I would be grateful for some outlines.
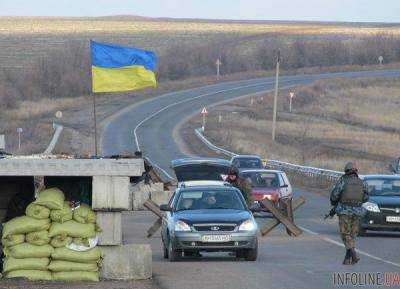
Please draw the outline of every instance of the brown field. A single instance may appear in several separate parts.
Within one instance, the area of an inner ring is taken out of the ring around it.
[[[272,114],[271,108],[272,98],[271,92],[262,97],[255,97],[251,106],[251,98],[216,107],[211,109],[206,134],[213,142],[239,153],[255,153],[270,159],[276,159],[289,162],[337,170],[341,170],[346,161],[354,161],[359,164],[362,173],[387,172],[387,166],[393,159],[399,155],[400,135],[400,130],[397,119],[398,107],[400,100],[400,78],[388,78],[386,79],[370,79],[348,80],[342,79],[318,81],[310,85],[297,89],[293,113],[288,113],[288,91],[280,92],[278,121],[277,126],[277,140],[274,144],[271,140]],[[190,129],[200,125],[199,119],[192,119],[188,125]],[[222,115],[222,122],[218,123],[218,115]]]
[[[381,34],[392,35],[396,37],[400,35],[400,25],[324,23],[273,22],[207,21],[163,19],[149,19],[130,17],[69,18],[29,17],[0,17],[0,67],[22,67],[35,61],[37,57],[45,56],[48,52],[62,48],[66,43],[92,40],[116,42],[123,44],[152,49],[161,54],[169,47],[179,44],[188,44],[193,45],[216,41],[220,42],[241,40],[248,46],[257,42],[269,35],[305,36],[310,38],[317,37],[337,37],[346,38],[363,37]]]
[[[51,124],[56,110],[62,110],[65,116],[62,121],[66,127],[64,141],[69,145],[61,144],[60,150],[84,153],[89,149],[87,143],[91,138],[91,99],[87,97],[90,90],[90,63],[88,45],[90,39],[107,42],[112,42],[155,50],[159,57],[158,74],[160,82],[158,90],[99,96],[99,119],[104,118],[127,104],[164,92],[198,86],[214,82],[215,67],[214,62],[218,55],[222,58],[222,80],[238,79],[271,75],[276,48],[282,49],[283,61],[283,73],[305,73],[375,69],[399,68],[400,58],[395,49],[400,43],[400,25],[296,22],[183,20],[128,17],[73,18],[25,17],[0,17],[0,133],[6,133],[9,151],[16,152],[17,139],[16,128],[23,127],[25,131],[22,153],[41,152],[51,135]],[[376,58],[381,52],[384,56],[385,66],[376,66]],[[70,147],[77,142],[79,147]]]

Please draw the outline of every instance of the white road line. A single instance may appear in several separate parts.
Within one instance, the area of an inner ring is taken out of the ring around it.
[[[170,104],[159,110],[151,114],[138,123],[135,127],[133,131],[135,142],[136,147],[139,152],[140,150],[140,146],[137,131],[143,124],[156,116],[162,112],[168,109],[177,105],[195,100],[203,97],[221,93],[237,90],[244,88],[254,87],[264,85],[271,84],[275,83],[272,81],[270,82],[265,82],[249,85],[241,86],[233,88],[222,90],[217,91],[199,95],[195,97],[186,99]],[[167,172],[148,158],[154,166],[164,173],[167,177],[173,180],[174,178]]]
[[[241,86],[233,88],[222,90],[217,91],[199,95],[195,97],[186,99],[170,104],[159,110],[151,114],[138,123],[134,129],[133,132],[135,140],[136,147],[140,152],[140,146],[137,134],[137,131],[144,123],[153,118],[162,112],[168,109],[177,105],[195,100],[203,97],[221,93],[237,90],[244,88],[254,87],[264,85],[271,84],[275,83],[272,81],[270,82],[265,82],[249,85]]]
[[[344,244],[329,238],[323,235],[313,231],[301,226],[299,226],[299,228],[308,233],[312,235],[316,236],[322,240],[323,240],[329,243],[336,245],[340,247],[345,247]],[[380,261],[387,264],[395,266],[400,268],[400,264],[387,260],[381,258],[368,253],[364,251],[356,249],[358,250],[356,251],[360,254],[375,260]]]

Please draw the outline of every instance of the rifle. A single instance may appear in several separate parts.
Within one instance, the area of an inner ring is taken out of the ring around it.
[[[325,214],[324,219],[325,220],[328,218],[333,218],[336,214],[336,209],[337,205],[336,205],[332,207],[328,214]]]

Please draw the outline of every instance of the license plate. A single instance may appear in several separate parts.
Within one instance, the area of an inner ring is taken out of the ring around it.
[[[387,222],[393,222],[400,223],[400,216],[387,216],[386,219]]]
[[[206,235],[202,236],[202,241],[205,242],[229,242],[231,240],[231,236],[229,235]]]

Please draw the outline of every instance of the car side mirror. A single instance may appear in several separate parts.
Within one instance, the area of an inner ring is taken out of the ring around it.
[[[392,164],[389,165],[389,170],[394,173],[396,173],[396,170]]]
[[[167,204],[163,204],[159,206],[160,210],[163,211],[172,211],[172,208]]]
[[[260,204],[258,203],[252,203],[254,204],[250,205],[249,210],[254,213],[256,212],[260,212],[262,210]]]

